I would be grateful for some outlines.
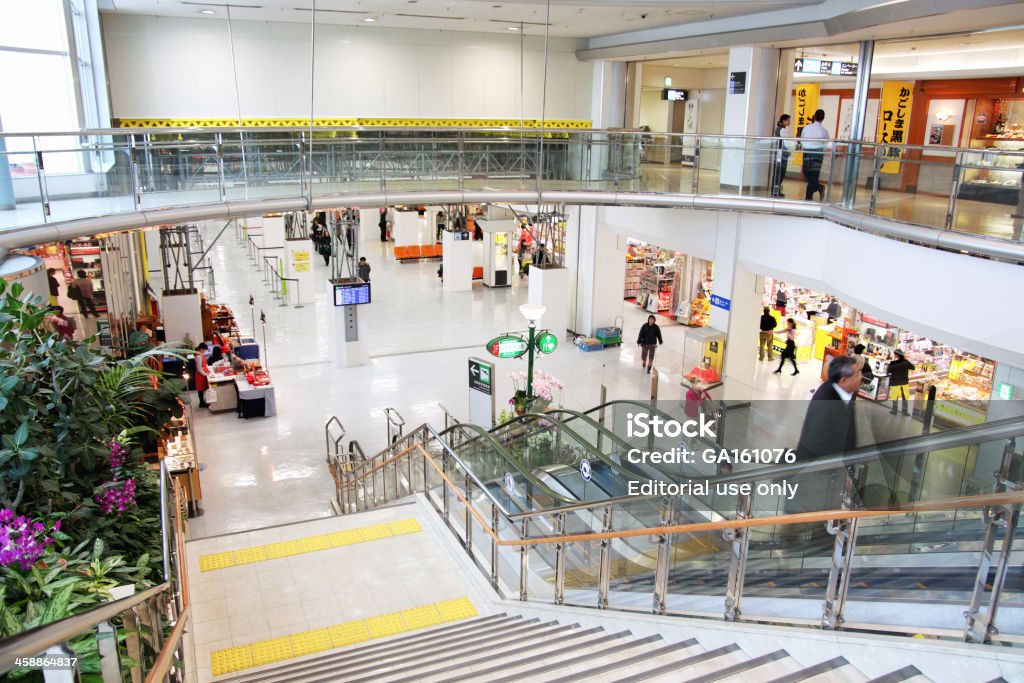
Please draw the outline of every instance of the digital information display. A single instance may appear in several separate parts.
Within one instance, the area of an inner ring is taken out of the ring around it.
[[[662,92],[662,99],[670,101],[685,101],[687,98],[687,90],[665,88]]]
[[[334,306],[343,306],[365,304],[371,303],[371,298],[370,283],[348,283],[346,284],[334,284]]]

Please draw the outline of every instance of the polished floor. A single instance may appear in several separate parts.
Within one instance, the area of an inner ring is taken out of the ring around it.
[[[386,407],[394,409],[406,422],[406,432],[424,423],[444,425],[443,407],[460,420],[468,419],[467,359],[472,356],[491,358],[483,348],[486,341],[503,332],[526,328],[517,306],[526,301],[529,280],[514,278],[512,287],[492,290],[478,283],[468,292],[443,292],[436,274],[437,262],[398,263],[390,256],[391,246],[364,234],[361,251],[372,266],[373,303],[366,307],[371,360],[364,367],[340,368],[329,359],[328,323],[333,310],[325,289],[316,293],[315,302],[298,309],[274,299],[237,236],[229,229],[212,250],[218,290],[212,300],[232,306],[244,334],[256,323],[256,335],[276,388],[277,416],[242,420],[231,414],[196,409],[196,432],[201,468],[204,514],[192,521],[193,537],[216,535],[329,516],[334,484],[327,470],[325,423],[335,415],[346,428],[345,445],[354,439],[369,456],[387,445]],[[556,353],[538,358],[538,368],[556,376],[565,386],[553,403],[583,411],[599,404],[603,384],[609,399],[650,399],[652,378],[641,370],[635,339],[647,313],[623,300],[624,345],[586,354],[564,339]],[[808,361],[800,375],[772,374],[776,364],[759,363],[753,377],[758,401],[806,399],[819,382],[820,361]],[[659,400],[678,401],[682,394],[682,347],[686,328],[666,319],[662,324],[665,342],[656,355]],[[918,421],[890,418],[883,406],[867,406],[860,412],[882,433],[898,436],[920,432]],[[495,360],[497,410],[516,390],[508,374],[527,369],[525,360]],[[758,426],[757,436],[767,432],[794,445],[801,425],[798,419]],[[321,260],[314,267],[321,282],[328,272]],[[209,224],[204,227],[209,242],[221,226]],[[265,327],[258,322],[261,312],[267,314]],[[251,294],[256,302],[252,310],[247,303]]]

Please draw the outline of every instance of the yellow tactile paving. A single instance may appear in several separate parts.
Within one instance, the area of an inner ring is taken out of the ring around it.
[[[417,519],[408,519],[344,531],[307,537],[295,540],[250,547],[233,551],[215,553],[199,556],[200,572],[205,572],[329,549],[348,545],[422,531]]]
[[[259,641],[246,645],[211,652],[211,672],[214,677],[250,668],[359,643],[374,639],[413,631],[432,626],[477,616],[477,612],[468,598],[461,598],[426,605],[402,611],[302,632],[288,636]]]

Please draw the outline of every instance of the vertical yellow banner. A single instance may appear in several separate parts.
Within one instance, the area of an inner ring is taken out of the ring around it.
[[[811,123],[814,112],[819,108],[819,98],[820,88],[818,84],[798,84],[795,90],[795,105],[794,109],[792,134],[793,138],[799,138],[800,133],[805,126]],[[802,153],[793,154],[791,163],[799,167],[802,162]]]
[[[887,159],[880,168],[881,173],[893,174],[898,173],[900,169],[901,146],[906,145],[909,132],[909,119],[912,103],[914,82],[885,81],[882,86],[876,140],[884,146],[876,149],[876,154],[883,154]]]

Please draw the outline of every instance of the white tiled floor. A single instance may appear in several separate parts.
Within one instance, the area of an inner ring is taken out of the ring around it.
[[[455,598],[470,597],[481,614],[488,613],[485,604],[452,554],[454,541],[440,543],[429,509],[414,503],[343,517],[336,517],[187,542],[186,550],[192,611],[191,643],[195,653],[195,669],[199,683],[210,681],[210,653],[215,650],[247,644],[254,641],[288,635]],[[199,557],[208,554],[412,518],[419,520],[422,531],[332,549],[207,572],[199,571]]]

